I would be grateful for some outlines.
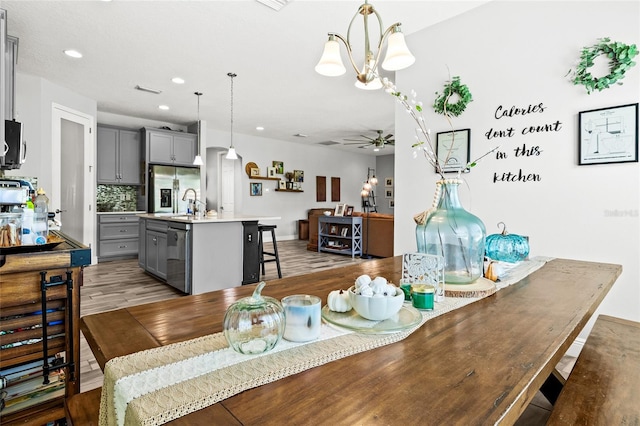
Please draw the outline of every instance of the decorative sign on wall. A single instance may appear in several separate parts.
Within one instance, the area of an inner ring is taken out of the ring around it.
[[[495,159],[504,160],[511,156],[518,158],[539,157],[543,151],[540,146],[527,143],[526,139],[534,135],[558,132],[562,129],[563,123],[558,120],[548,120],[542,123],[537,122],[517,128],[509,125],[509,120],[516,117],[525,116],[531,116],[532,120],[545,113],[547,107],[542,101],[524,106],[508,106],[498,105],[494,112],[494,118],[507,125],[497,128],[490,128],[485,134],[486,140],[500,139],[525,138],[525,142],[514,147],[510,150],[495,150]],[[535,182],[543,180],[539,174],[525,171],[521,168],[516,171],[494,172],[493,182]]]
[[[579,112],[579,165],[610,163],[638,162],[638,103],[620,106]]]
[[[322,202],[326,201],[326,177],[324,176],[316,176],[316,201],[318,202]]]

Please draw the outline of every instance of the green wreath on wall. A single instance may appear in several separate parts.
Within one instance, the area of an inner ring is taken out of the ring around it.
[[[433,105],[433,107],[436,113],[456,117],[460,115],[466,108],[469,102],[473,101],[471,93],[466,85],[460,83],[460,77],[455,75],[449,83],[445,84],[442,95],[436,92],[437,97]],[[458,94],[458,101],[454,103],[449,103],[449,100],[453,94]]]
[[[600,38],[598,43],[590,47],[584,47],[581,52],[580,61],[573,74],[572,79],[574,85],[584,85],[589,95],[595,90],[601,91],[609,87],[614,84],[622,85],[621,80],[624,78],[626,71],[633,67],[636,63],[632,60],[638,53],[636,45],[628,45],[618,42],[611,42],[610,37]],[[588,70],[594,65],[595,59],[601,55],[605,55],[609,60],[609,74],[599,78],[594,77]]]

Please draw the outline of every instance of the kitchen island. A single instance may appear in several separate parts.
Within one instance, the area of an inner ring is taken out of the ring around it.
[[[192,215],[183,215],[156,213],[139,214],[139,264],[141,268],[187,294],[196,294],[258,282],[259,278],[258,221],[269,221],[281,219],[277,217],[255,216],[236,214],[227,214],[199,219]]]

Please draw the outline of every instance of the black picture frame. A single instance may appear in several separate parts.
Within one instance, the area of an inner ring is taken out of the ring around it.
[[[608,164],[619,163],[638,162],[638,103],[597,109],[579,112],[578,119],[578,165]]]
[[[436,153],[442,168],[442,173],[450,173],[462,171],[468,171],[467,165],[470,161],[470,129],[461,129],[450,131],[437,133],[436,138]]]
[[[253,196],[262,196],[262,183],[260,183],[250,182],[250,195]]]

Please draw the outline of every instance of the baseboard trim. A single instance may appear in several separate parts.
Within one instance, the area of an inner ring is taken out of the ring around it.
[[[577,358],[585,344],[586,340],[585,338],[576,338],[568,350],[567,349],[566,355],[572,356]]]

